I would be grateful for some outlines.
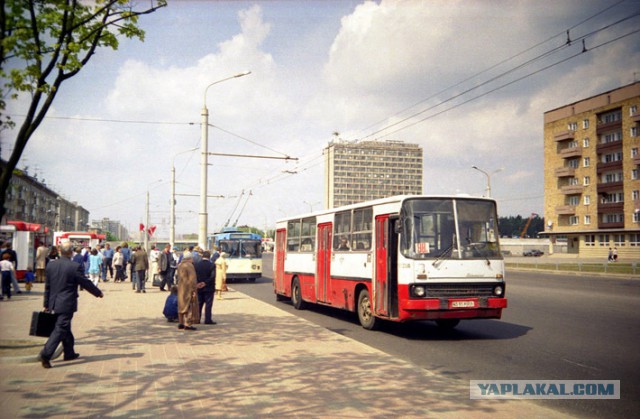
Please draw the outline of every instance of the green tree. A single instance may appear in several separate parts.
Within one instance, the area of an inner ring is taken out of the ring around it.
[[[16,100],[21,93],[30,95],[31,99],[25,118],[17,133],[12,154],[0,176],[0,218],[4,217],[6,194],[11,177],[29,140],[44,118],[64,82],[77,75],[99,48],[108,47],[117,50],[120,36],[144,40],[144,31],[138,27],[138,18],[166,6],[166,0],[152,0],[143,3],[147,6],[137,9],[137,3],[126,0],[0,0],[0,28],[2,36],[0,43],[0,86],[0,132],[15,128],[15,123],[5,112],[7,100]]]

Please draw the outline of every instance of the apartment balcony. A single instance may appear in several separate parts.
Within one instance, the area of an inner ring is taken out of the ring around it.
[[[598,121],[596,131],[598,135],[609,131],[613,131],[619,129],[621,129],[622,125],[622,120],[617,120],[619,121],[615,121],[606,123]]]
[[[623,187],[623,182],[621,181],[617,181],[619,182],[598,183],[597,186],[597,191],[599,194],[602,193],[608,193],[613,192],[622,191]]]
[[[635,202],[634,200],[634,208],[635,212],[640,212],[640,200],[636,200]]]
[[[574,177],[575,175],[575,169],[571,167],[559,167],[561,168],[556,168],[554,173],[556,177]]]
[[[568,158],[581,157],[582,155],[582,148],[578,147],[574,147],[570,148],[567,148],[560,150],[559,155],[563,158]]]
[[[598,143],[596,147],[596,151],[601,154],[608,151],[619,150],[623,149],[622,148],[622,141],[621,140],[617,141],[614,141],[606,143]]]
[[[571,215],[569,216],[575,215],[576,211],[576,207],[571,205],[563,205],[561,206],[556,206],[555,211],[557,216],[558,215]]]
[[[599,162],[597,165],[597,173],[599,174],[605,171],[611,171],[617,169],[622,170],[623,166],[621,159],[620,161],[609,162],[607,163]]]
[[[575,137],[575,132],[573,131],[566,131],[555,135],[554,137],[554,141],[559,142],[569,140],[573,140]]]
[[[601,229],[615,229],[624,228],[624,222],[609,222],[599,221],[598,224],[598,228]]]
[[[636,113],[632,115],[631,116],[631,121],[636,123],[640,123],[640,113]]]
[[[633,157],[633,164],[638,165],[640,165],[640,154]]]
[[[561,193],[567,195],[571,195],[582,194],[584,190],[584,186],[582,185],[567,185],[561,187],[560,190]]]
[[[624,210],[624,202],[611,202],[607,203],[599,202],[598,205],[598,213],[601,214],[622,213]]]

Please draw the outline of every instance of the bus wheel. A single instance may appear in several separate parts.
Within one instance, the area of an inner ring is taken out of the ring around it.
[[[460,319],[440,319],[435,321],[437,322],[436,323],[440,328],[449,330],[453,329],[460,323]]]
[[[366,329],[373,330],[377,328],[379,322],[372,312],[370,295],[367,289],[363,289],[359,294],[358,298],[357,311],[358,316],[360,324]]]
[[[292,286],[292,296],[291,298],[293,306],[298,310],[302,310],[306,308],[306,304],[303,300],[301,294],[301,289],[299,280],[296,276],[293,281]]]

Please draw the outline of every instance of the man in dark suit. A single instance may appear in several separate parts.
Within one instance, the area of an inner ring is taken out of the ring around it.
[[[199,308],[201,314],[203,305],[205,309],[204,320],[204,324],[216,324],[216,322],[212,320],[212,307],[214,298],[215,286],[215,265],[210,260],[210,252],[204,250],[201,260],[194,264],[197,278],[197,289]]]
[[[44,368],[51,368],[50,361],[58,345],[62,342],[65,361],[77,359],[80,355],[74,351],[75,340],[71,328],[71,321],[77,309],[78,290],[79,286],[99,298],[103,297],[102,291],[94,285],[92,281],[84,276],[84,267],[77,263],[70,260],[73,253],[71,243],[63,243],[60,247],[61,258],[50,261],[46,268],[46,275],[44,299],[44,310],[56,314],[56,323],[53,331],[43,348],[38,357]]]

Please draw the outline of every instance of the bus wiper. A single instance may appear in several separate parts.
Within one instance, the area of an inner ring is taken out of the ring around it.
[[[487,255],[480,250],[476,245],[477,244],[472,243],[471,239],[468,236],[466,239],[470,247],[476,252],[480,255],[484,257],[487,263],[487,265],[491,265],[490,260]]]
[[[449,257],[455,245],[455,242],[451,242],[453,243],[447,248],[436,258],[432,264],[435,268],[443,260]]]

